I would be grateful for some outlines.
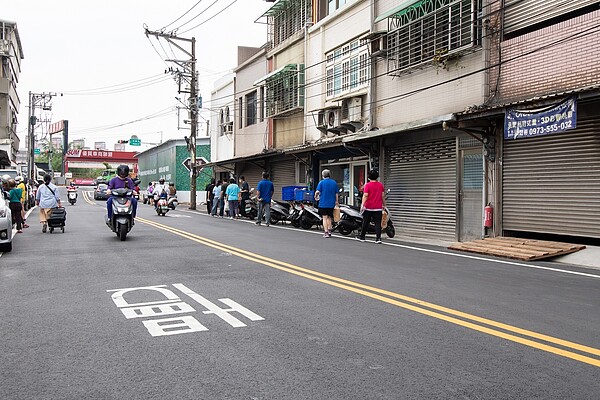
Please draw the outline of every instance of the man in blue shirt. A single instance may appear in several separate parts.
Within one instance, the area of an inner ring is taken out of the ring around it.
[[[257,225],[261,225],[261,221],[263,216],[263,209],[265,212],[265,218],[266,226],[270,226],[270,211],[271,199],[274,192],[274,187],[273,183],[269,180],[269,176],[270,176],[268,172],[263,172],[262,176],[263,178],[258,184],[256,189],[257,193],[258,209],[258,219],[256,223]]]
[[[120,165],[117,169],[117,176],[111,179],[108,184],[108,190],[123,188],[132,189],[130,190],[134,191],[135,185],[133,181],[129,176],[129,166],[125,165]],[[112,217],[112,208],[113,196],[111,195],[107,200],[107,208],[108,220],[110,221]],[[133,197],[131,197],[132,205],[132,215],[135,219],[137,207],[137,200]]]
[[[326,238],[331,237],[331,231],[333,223],[333,210],[338,204],[338,187],[336,181],[330,178],[330,170],[324,169],[322,172],[323,179],[318,183],[315,193],[315,199],[319,202],[318,207],[318,212],[323,218],[324,237]]]

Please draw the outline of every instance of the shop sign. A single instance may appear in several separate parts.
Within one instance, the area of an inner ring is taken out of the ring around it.
[[[504,139],[514,139],[544,135],[557,133],[576,128],[577,113],[576,110],[577,106],[576,97],[570,97],[562,102],[542,109],[526,110],[508,109],[505,113]]]

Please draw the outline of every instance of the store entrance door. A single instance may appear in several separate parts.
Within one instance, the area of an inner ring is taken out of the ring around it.
[[[366,172],[367,164],[364,160],[359,162],[354,162],[335,164],[323,165],[321,169],[329,169],[331,172],[331,179],[334,179],[337,183],[339,188],[343,189],[341,193],[339,193],[339,203],[359,206],[362,199],[363,188],[366,181]]]
[[[483,157],[481,149],[467,149],[461,151],[460,176],[459,206],[460,208],[460,234],[459,241],[467,241],[481,239],[482,235],[482,213],[483,206],[482,202],[484,173],[483,168]]]

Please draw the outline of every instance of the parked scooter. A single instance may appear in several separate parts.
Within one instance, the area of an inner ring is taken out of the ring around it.
[[[134,192],[130,189],[120,188],[111,190],[111,195],[113,196],[112,207],[112,217],[110,220],[106,219],[106,224],[111,230],[117,234],[121,241],[125,241],[128,234],[134,224],[132,196]]]
[[[158,215],[161,216],[165,216],[166,214],[169,210],[170,209],[168,204],[167,195],[166,193],[161,193],[158,200],[156,202],[156,210]]]
[[[322,216],[318,214],[318,209],[313,205],[301,203],[300,206],[302,209],[300,216],[300,226],[304,229],[310,229],[314,226],[322,225]]]
[[[256,195],[252,195],[250,198],[246,200],[244,207],[245,215],[248,219],[253,220],[257,218],[258,212],[258,205],[256,197]],[[254,192],[254,188],[250,188],[249,193],[251,194]]]
[[[300,202],[295,201],[290,203],[290,207],[289,212],[288,219],[294,227],[298,228],[301,227],[302,205]]]
[[[289,211],[290,207],[289,203],[272,200],[271,203],[270,220],[270,224],[276,224],[281,221],[285,221],[289,220]]]
[[[67,196],[68,202],[72,205],[74,205],[76,203],[77,199],[77,189],[67,189]]]

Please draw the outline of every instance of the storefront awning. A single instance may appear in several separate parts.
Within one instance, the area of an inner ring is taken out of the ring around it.
[[[249,161],[256,160],[269,157],[280,154],[283,154],[283,152],[279,150],[269,150],[258,153],[250,155],[242,156],[229,159],[216,161],[208,163],[203,165],[203,167],[215,167],[224,166],[228,164],[234,164],[238,162],[245,161]]]
[[[284,66],[273,71],[259,79],[252,84],[255,86],[257,86],[263,82],[281,73],[291,71],[297,71],[297,64],[288,64]]]
[[[381,15],[376,18],[374,22],[376,23],[390,17],[397,17],[407,12],[409,7],[414,6],[419,6],[421,4],[432,0],[407,0],[396,7]]]
[[[446,115],[435,116],[435,117],[418,120],[396,125],[386,128],[353,134],[343,138],[343,143],[349,143],[379,137],[385,136],[397,133],[412,131],[436,125],[442,128],[442,123],[445,121],[451,121],[456,120],[456,114],[444,114]]]
[[[279,14],[282,10],[285,10],[288,6],[289,3],[296,1],[297,0],[279,0],[271,7],[260,17],[258,19],[275,15]]]

